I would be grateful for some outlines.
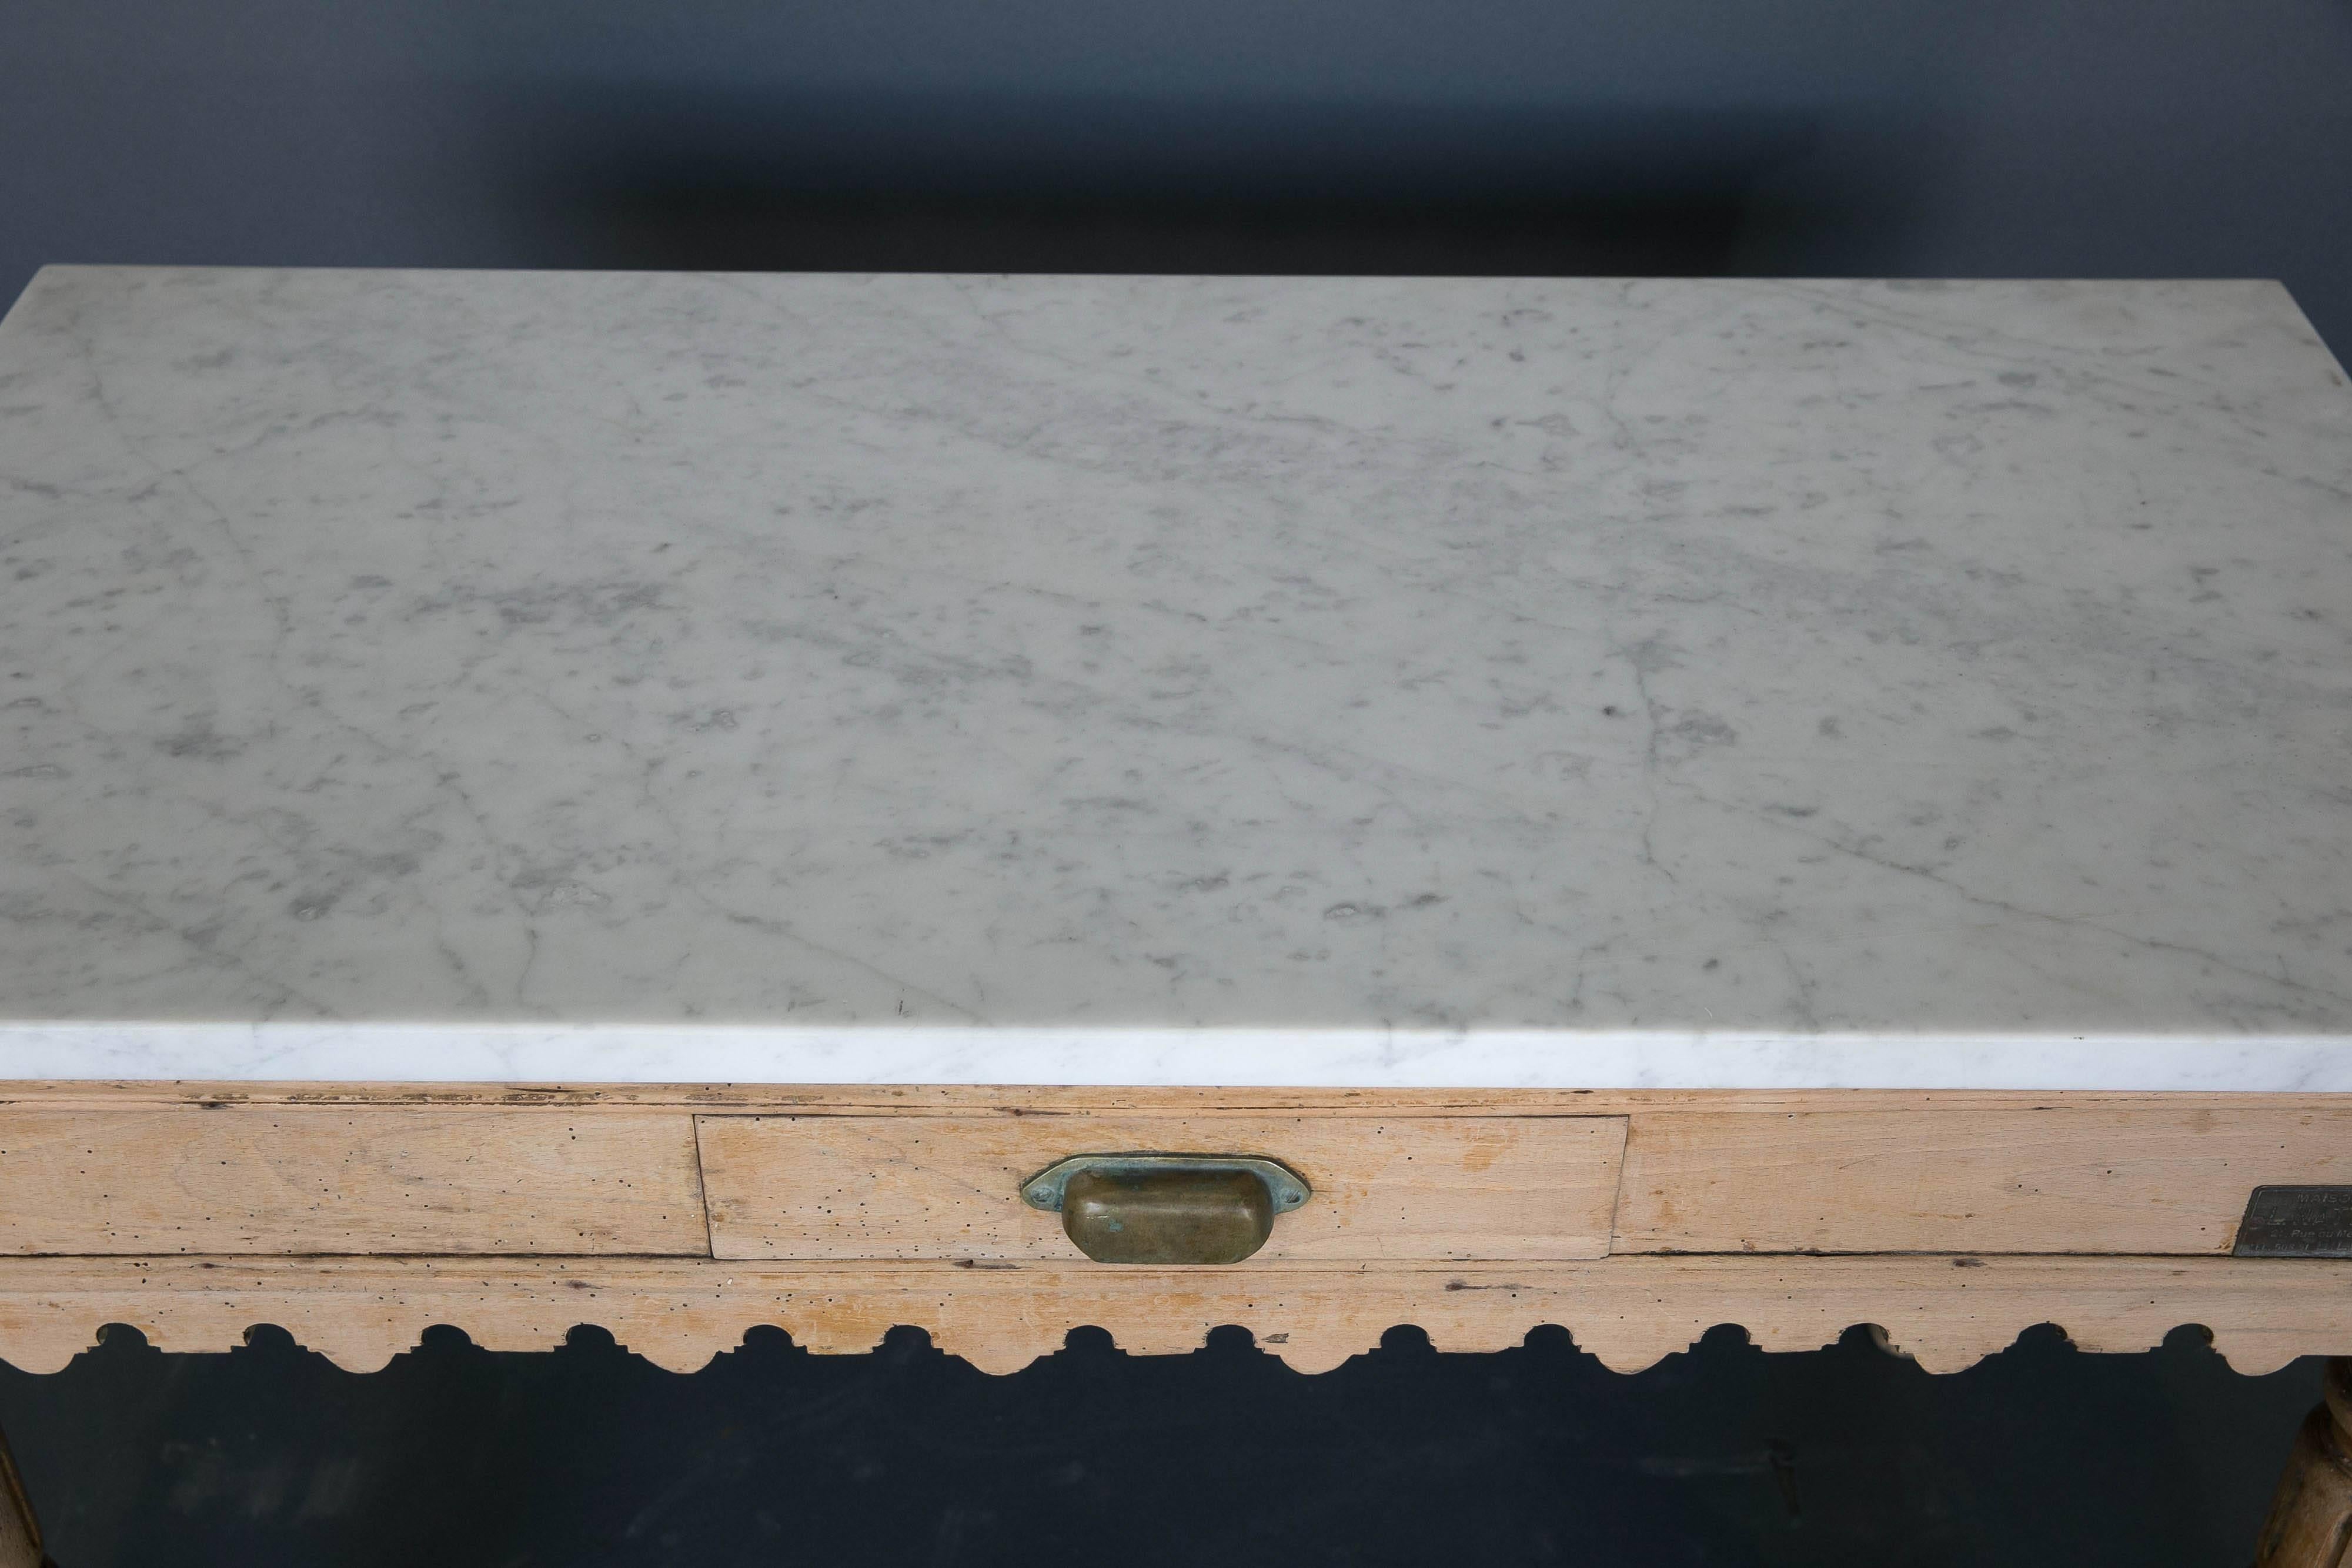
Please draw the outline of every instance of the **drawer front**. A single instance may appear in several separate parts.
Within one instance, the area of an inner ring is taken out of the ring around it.
[[[1054,1213],[1030,1208],[1019,1197],[1024,1180],[1071,1155],[1145,1151],[1266,1156],[1290,1166],[1314,1189],[1307,1204],[1276,1220],[1270,1239],[1250,1262],[1297,1260],[1577,1260],[1607,1253],[1626,1133],[1622,1117],[1051,1116],[704,1116],[696,1118],[713,1254],[722,1259],[1082,1260]]]
[[[2040,1108],[1832,1111],[1779,1115],[1664,1112],[1633,1117],[1615,1247],[1618,1252],[1903,1252],[2226,1254],[2255,1186],[2352,1184],[2352,1111],[2206,1104],[2157,1109],[2075,1108],[2062,1103]]]
[[[707,1250],[688,1116],[665,1113],[569,1114],[534,1110],[232,1108],[0,1113],[0,1252],[17,1254],[193,1253],[699,1254]]]

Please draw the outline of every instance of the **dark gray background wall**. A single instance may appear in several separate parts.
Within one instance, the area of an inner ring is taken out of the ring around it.
[[[43,262],[1959,275],[2258,275],[2286,279],[2342,358],[2352,344],[2352,0],[0,0],[0,303]],[[1225,1333],[1199,1356],[1129,1361],[1094,1334],[1013,1378],[987,1379],[900,1333],[875,1357],[806,1358],[768,1333],[691,1378],[658,1372],[592,1332],[555,1356],[488,1356],[446,1330],[382,1375],[349,1376],[268,1331],[229,1356],[164,1356],[121,1334],[51,1378],[0,1368],[0,1409],[67,1568],[169,1564],[1132,1563],[1654,1563],[1984,1566],[2242,1563],[2317,1366],[2239,1378],[2186,1329],[2151,1356],[2081,1356],[2046,1330],[1969,1372],[1936,1379],[1852,1336],[1832,1352],[1766,1358],[1726,1333],[1635,1378],[1609,1375],[1552,1332],[1498,1356],[1436,1356],[1410,1331],[1335,1374],[1301,1379]]]
[[[0,27],[0,300],[45,260],[476,266],[2271,276],[2286,280],[2341,356],[2352,348],[2352,24],[2348,0],[4,0]]]

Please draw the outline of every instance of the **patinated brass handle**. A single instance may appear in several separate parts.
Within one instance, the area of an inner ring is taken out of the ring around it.
[[[1088,1258],[1100,1262],[1140,1264],[1221,1264],[1239,1261],[1255,1253],[1269,1237],[1275,1217],[1301,1206],[1311,1194],[1307,1183],[1281,1163],[1257,1156],[1150,1153],[1082,1155],[1062,1160],[1023,1184],[1022,1198],[1033,1207],[1061,1213],[1066,1234]]]

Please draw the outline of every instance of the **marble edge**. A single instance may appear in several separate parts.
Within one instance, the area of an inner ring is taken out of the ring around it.
[[[1847,1089],[2129,1092],[2352,1092],[2352,1036],[1797,1034],[1632,1030],[1612,1031],[1005,1028],[781,1028],[758,1026],[441,1024],[180,1024],[77,1022],[0,1025],[0,1080],[708,1083],[1408,1089],[1776,1090]]]
[[[1013,268],[744,267],[457,266],[263,262],[224,264],[163,262],[51,261],[37,265],[27,284],[46,275],[96,274],[176,277],[194,274],[411,277],[772,277],[1135,279],[1223,281],[1258,278],[1309,283],[1345,280],[1460,284],[1504,283],[1758,285],[1962,284],[2027,287],[2056,285],[2130,287],[2267,285],[2292,295],[2294,289],[2281,275],[2256,271],[2156,274],[2117,272],[1933,273],[1878,273],[1805,272],[1709,276],[1648,273],[1320,273],[1107,269],[1043,270]]]
[[[2259,273],[2181,274],[2149,276],[2117,274],[1867,274],[1803,273],[1704,277],[1628,273],[1564,276],[1557,274],[1352,273],[1329,274],[1093,271],[1045,272],[999,269],[683,268],[641,267],[424,267],[341,265],[47,262],[37,267],[14,298],[0,303],[0,328],[38,290],[82,274],[173,278],[189,275],[353,276],[385,279],[457,278],[784,278],[1107,281],[1198,284],[1273,280],[1301,283],[1396,282],[1458,286],[1570,285],[1604,287],[1632,284],[1748,288],[1847,288],[1909,285],[2011,287],[2261,287],[2277,296],[2331,360],[2341,365],[2284,277]]]

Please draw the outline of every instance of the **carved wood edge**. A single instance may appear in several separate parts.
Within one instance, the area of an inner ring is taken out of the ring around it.
[[[1640,1371],[1729,1323],[1767,1351],[1821,1349],[1862,1324],[1932,1372],[1958,1371],[2051,1322],[2087,1352],[2145,1352],[2181,1325],[2200,1325],[2239,1372],[2267,1373],[2303,1354],[2352,1353],[2352,1262],[2159,1258],[1770,1257],[1618,1257],[1581,1263],[1285,1266],[1227,1270],[1018,1264],[755,1263],[680,1259],[0,1259],[0,1357],[29,1372],[55,1371],[92,1344],[101,1324],[128,1323],[163,1351],[219,1351],[240,1343],[248,1327],[273,1323],[349,1371],[376,1371],[436,1324],[454,1325],[492,1351],[551,1350],[577,1324],[604,1327],[625,1346],[673,1371],[694,1371],[765,1324],[816,1354],[861,1354],[899,1325],[927,1330],[939,1348],[991,1373],[1010,1373],[1061,1348],[1071,1328],[1098,1326],[1131,1354],[1174,1354],[1200,1348],[1211,1329],[1237,1324],[1297,1371],[1320,1373],[1376,1346],[1391,1327],[1418,1326],[1441,1352],[1512,1348],[1538,1326],[1557,1325],[1612,1370]]]

